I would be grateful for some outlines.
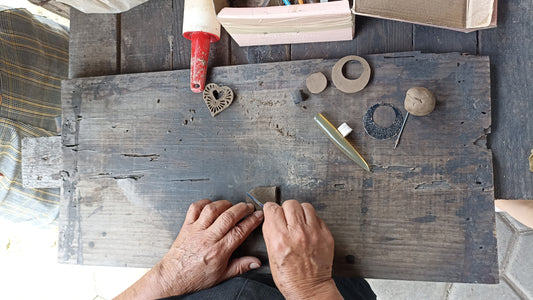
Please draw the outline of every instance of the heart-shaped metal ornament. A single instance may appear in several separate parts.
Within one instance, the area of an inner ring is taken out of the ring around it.
[[[219,86],[213,83],[210,83],[205,86],[203,93],[203,98],[205,102],[213,117],[215,116],[230,106],[234,98],[234,93],[229,87],[225,86]]]

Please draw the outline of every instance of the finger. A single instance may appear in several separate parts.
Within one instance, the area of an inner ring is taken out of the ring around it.
[[[319,222],[319,224],[321,229],[329,232],[329,229],[326,223],[319,217],[317,217]]]
[[[318,228],[322,225],[319,223],[319,219],[313,206],[309,203],[302,203],[301,205],[304,212],[305,217],[306,221],[307,224],[313,226],[311,227],[316,227]]]
[[[294,200],[289,200],[284,202],[282,206],[284,211],[288,226],[305,224],[306,222],[305,215],[302,207],[298,201]]]
[[[261,266],[261,262],[258,258],[250,256],[242,257],[230,260],[225,273],[223,280],[225,280],[238,275],[242,274],[251,270],[259,268]]]
[[[214,236],[217,240],[222,238],[240,221],[246,216],[252,213],[254,209],[253,204],[241,202],[231,207],[221,214],[213,223],[208,230],[215,234]]]
[[[208,204],[203,208],[196,222],[198,222],[203,229],[207,228],[225,211],[233,205],[227,200],[220,200]]]
[[[185,224],[191,224],[195,222],[198,218],[203,208],[211,202],[209,199],[204,199],[198,201],[191,204],[186,215],[185,222]]]
[[[277,204],[273,202],[265,202],[263,209],[264,215],[263,234],[271,232],[269,231],[276,232],[283,232],[287,230],[287,223],[284,212],[283,208]]]
[[[331,245],[331,247],[334,247],[334,239],[329,229],[326,224],[322,219],[318,218],[318,222],[319,220],[321,230],[326,233],[327,238],[325,240],[324,238],[324,243],[327,244]]]
[[[232,252],[236,250],[244,241],[250,234],[254,230],[259,226],[263,219],[263,211],[256,211],[251,215],[237,224],[227,232],[227,234],[221,238],[220,242],[227,251]]]

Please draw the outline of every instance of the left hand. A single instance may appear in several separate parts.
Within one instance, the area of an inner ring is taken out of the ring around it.
[[[224,200],[212,202],[205,199],[194,203],[190,206],[183,225],[179,234],[171,248],[165,256],[153,269],[160,274],[163,292],[162,297],[186,294],[208,288],[232,277],[259,267],[261,263],[258,258],[249,256],[229,260],[234,251],[263,220],[263,214],[261,210],[254,213],[254,205],[243,203],[233,205],[228,201]]]

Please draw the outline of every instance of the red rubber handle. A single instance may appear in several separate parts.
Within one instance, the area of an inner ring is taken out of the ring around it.
[[[191,40],[191,53],[190,76],[190,87],[192,92],[199,93],[204,90],[207,70],[208,60],[209,56],[210,44],[212,40],[212,35],[208,33],[199,31],[189,33],[186,37]]]

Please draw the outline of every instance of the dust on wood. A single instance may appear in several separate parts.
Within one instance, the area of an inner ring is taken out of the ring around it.
[[[71,36],[69,42],[69,78],[73,78],[116,74],[120,72],[117,48],[117,35],[120,34],[117,26],[119,25],[118,19],[119,15],[113,14],[85,14],[71,7],[70,13],[71,17],[70,26]]]
[[[53,136],[51,137],[25,138],[22,141],[22,182],[25,188],[59,188],[62,184],[62,180],[61,173],[62,169],[61,136]]]
[[[515,0],[498,2],[498,27],[490,30],[483,30],[479,32],[479,54],[491,56],[491,74],[492,90],[494,127],[488,140],[489,147],[493,150],[495,170],[494,174],[496,185],[496,199],[533,199],[533,178],[527,164],[524,160],[533,144],[533,101],[531,101],[533,93],[533,62],[532,47],[533,49],[531,2]]]
[[[376,73],[367,88],[357,94],[346,95],[331,87],[297,105],[292,102],[291,93],[304,87],[307,74],[330,71],[336,60],[314,60],[212,68],[209,81],[232,87],[236,95],[234,104],[213,119],[201,98],[189,91],[189,70],[77,79],[63,82],[63,149],[66,173],[61,210],[60,261],[72,263],[151,267],[168,249],[179,230],[189,204],[201,198],[228,199],[234,203],[244,201],[244,193],[254,186],[280,186],[282,199],[294,198],[312,203],[330,228],[336,240],[334,271],[336,275],[360,276],[376,278],[493,283],[498,277],[494,220],[491,153],[484,144],[476,143],[490,127],[489,61],[487,57],[474,57],[451,54],[440,55],[412,53],[406,56],[380,55],[365,56]],[[407,89],[413,85],[413,81],[434,91],[439,103],[430,118],[414,118],[408,123],[401,147],[392,151],[393,140],[376,140],[365,134],[362,125],[363,113],[376,102],[387,101],[401,108]],[[313,123],[313,116],[323,112],[335,125],[347,121],[356,130],[348,138],[373,165],[373,173],[365,172],[341,153]],[[239,251],[266,259],[266,252],[261,238],[256,235]]]

